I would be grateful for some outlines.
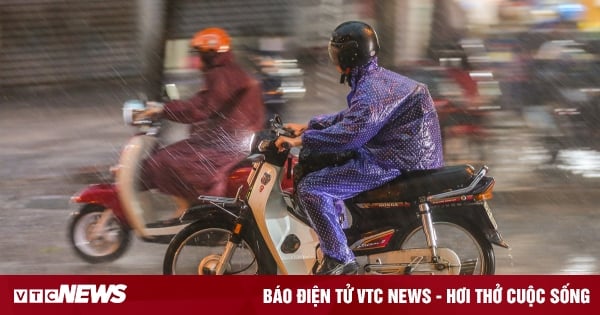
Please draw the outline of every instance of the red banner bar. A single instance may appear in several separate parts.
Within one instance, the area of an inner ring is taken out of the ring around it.
[[[444,276],[440,277],[410,276],[241,276],[219,277],[181,276],[83,276],[35,275],[17,276],[0,276],[0,307],[3,315],[18,314],[99,314],[107,315],[122,314],[197,314],[216,313],[224,315],[233,314],[340,314],[359,313],[372,314],[391,311],[412,314],[419,312],[471,313],[480,312],[488,314],[526,313],[531,314],[596,314],[599,305],[600,276]]]

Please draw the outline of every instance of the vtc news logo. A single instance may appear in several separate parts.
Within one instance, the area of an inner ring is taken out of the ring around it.
[[[107,285],[103,284],[99,285],[93,284],[63,284],[57,289],[13,289],[13,303],[104,303],[123,303],[126,299],[126,291],[127,285],[123,284],[111,284]]]

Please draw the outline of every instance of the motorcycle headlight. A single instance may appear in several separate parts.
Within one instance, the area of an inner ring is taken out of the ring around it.
[[[256,138],[257,138],[255,133],[253,133],[250,137],[246,138],[246,149],[245,153],[248,155],[252,153],[253,152],[256,145]]]
[[[133,113],[136,111],[140,111],[145,109],[145,103],[139,100],[129,100],[124,102],[122,110],[123,112],[123,117],[124,123],[128,125],[132,125],[134,121],[133,120]]]

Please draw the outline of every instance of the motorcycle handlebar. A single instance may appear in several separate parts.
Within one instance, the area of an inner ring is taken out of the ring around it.
[[[295,132],[292,128],[284,127],[282,128],[284,132],[285,131],[286,135],[285,133],[284,136],[292,137],[296,137]]]
[[[287,150],[291,149],[292,146],[291,145],[289,142],[283,142],[281,145],[283,149]]]
[[[280,147],[284,150],[279,150],[275,143],[277,141],[273,140],[262,140],[258,145],[258,151],[260,152],[275,151],[285,151],[291,149],[291,144],[287,142],[283,142]]]
[[[278,137],[282,136],[292,138],[296,138],[297,136],[294,129],[284,126],[284,125],[279,115],[275,115],[273,119],[270,120],[271,126],[271,130],[275,133],[276,139],[271,140],[271,146],[275,147],[275,141]],[[281,142],[280,148],[276,148],[279,151],[286,151],[290,150],[293,146],[293,144],[288,142]]]

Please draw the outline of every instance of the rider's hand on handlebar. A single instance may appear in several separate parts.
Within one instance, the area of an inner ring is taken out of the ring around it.
[[[275,141],[275,145],[278,149],[280,153],[281,152],[284,151],[290,147],[294,147],[301,146],[302,144],[302,139],[303,138],[299,137],[292,138],[284,136],[279,136]],[[284,143],[286,143],[290,146],[288,147],[285,146]]]
[[[299,137],[308,127],[308,125],[304,124],[292,123],[288,123],[284,125],[284,127],[293,131],[293,135],[297,137]]]
[[[145,102],[146,108],[160,108],[160,109],[164,108],[164,103],[152,101],[147,101]]]
[[[163,111],[163,107],[155,106],[148,106],[147,108],[142,111],[134,113],[134,116],[135,120],[147,119],[154,120],[158,118],[162,115]]]

